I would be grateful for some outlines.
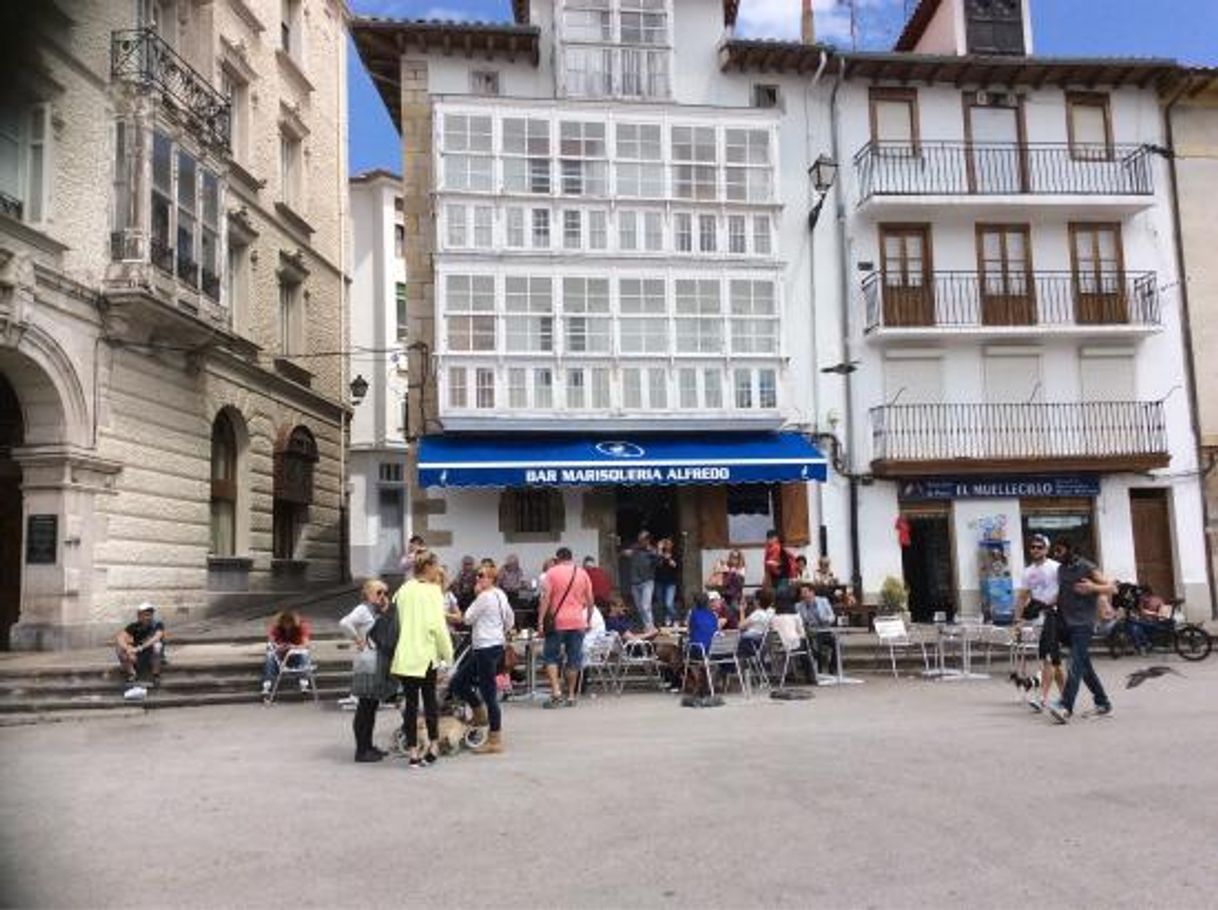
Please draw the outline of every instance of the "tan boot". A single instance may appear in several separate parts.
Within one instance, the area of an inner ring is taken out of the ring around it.
[[[491,754],[503,752],[503,745],[500,731],[490,731],[486,739],[480,746],[473,749],[472,751],[477,754]]]
[[[482,703],[472,709],[472,725],[478,727],[486,727],[489,723],[489,719],[487,707]]]

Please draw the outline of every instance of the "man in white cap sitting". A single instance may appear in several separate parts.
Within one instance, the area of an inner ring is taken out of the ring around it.
[[[150,673],[153,685],[159,684],[165,631],[163,623],[155,617],[155,608],[150,602],[144,602],[137,609],[137,620],[119,632],[116,639],[116,653],[128,683],[135,683],[141,673]]]

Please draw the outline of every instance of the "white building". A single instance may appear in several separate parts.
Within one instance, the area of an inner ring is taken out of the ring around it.
[[[970,611],[1002,597],[1004,564],[1018,580],[1027,534],[1069,535],[1112,576],[1151,583],[1163,595],[1186,597],[1193,616],[1210,615],[1196,442],[1191,420],[1168,168],[1159,90],[1178,76],[1172,67],[1146,60],[1057,60],[1035,56],[1027,4],[922,0],[892,53],[847,55],[829,72],[842,82],[833,103],[835,154],[846,166],[839,186],[847,321],[845,358],[858,363],[851,378],[854,468],[874,479],[860,491],[860,526],[867,544],[862,564],[869,591],[889,574],[907,581],[916,615],[952,606]]]
[[[382,170],[354,176],[350,182],[351,237],[352,241],[350,304],[351,348],[348,371],[353,380],[367,383],[362,401],[356,403],[350,426],[349,489],[351,571],[357,578],[398,572],[409,534],[406,489],[406,442],[405,411],[407,363],[404,233],[400,177]]]
[[[1154,150],[1164,142],[1158,91],[1179,77],[1170,61],[1035,58],[1028,14],[1022,4],[924,0],[892,53],[840,53],[818,44],[736,39],[735,4],[701,0],[563,0],[555,5],[516,3],[514,25],[357,22],[355,40],[403,131],[410,337],[432,345],[432,369],[419,376],[423,462],[413,514],[419,534],[453,554],[519,552],[534,564],[560,539],[607,562],[640,524],[682,536],[688,588],[726,546],[743,544],[757,580],[757,533],[773,522],[797,544],[816,542],[873,600],[887,575],[906,580],[918,619],[938,609],[985,609],[1021,570],[1025,532],[1069,533],[1111,573],[1187,597],[1193,613],[1209,613],[1195,440],[1190,422],[1166,167]],[[493,447],[477,435],[499,433],[500,462],[527,465],[546,456],[527,434],[549,434],[556,456],[581,465],[598,459],[561,440],[635,442],[634,433],[700,434],[709,464],[720,441],[786,428],[825,446],[835,465],[826,483],[758,495],[756,484],[632,487],[629,474],[567,474],[567,480],[621,476],[622,483],[562,487],[563,473],[495,474]],[[836,184],[820,208],[811,167],[818,160],[839,166]],[[436,489],[473,480],[497,489]]]
[[[735,8],[701,0],[516,5],[514,25],[358,21],[352,32],[402,131],[409,332],[431,358],[412,358],[411,425],[421,435],[421,487],[412,496],[413,529],[449,557],[516,553],[533,569],[562,542],[615,568],[618,547],[645,526],[657,536],[673,536],[686,555],[684,585],[699,585],[713,559],[731,545],[747,548],[754,581],[760,581],[760,546],[768,527],[779,527],[795,548],[809,544],[809,485],[824,463],[806,436],[788,430],[812,424],[809,347],[812,329],[806,218],[811,196],[804,163],[822,149],[810,147],[797,94],[786,104],[754,78],[719,72],[714,55]],[[760,457],[743,446],[765,442]]]

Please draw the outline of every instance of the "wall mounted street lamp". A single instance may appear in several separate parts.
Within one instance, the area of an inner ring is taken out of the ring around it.
[[[839,167],[835,160],[822,153],[807,171],[817,196],[816,201],[808,217],[809,230],[814,230],[819,218],[822,208],[830,190],[835,183]]]
[[[357,375],[351,382],[349,387],[353,405],[358,406],[366,396],[370,384],[361,375]]]

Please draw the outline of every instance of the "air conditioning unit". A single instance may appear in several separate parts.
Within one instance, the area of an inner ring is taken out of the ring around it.
[[[1017,103],[1017,94],[1007,92],[983,91],[976,92],[974,103],[979,106],[998,107],[1015,107]]]

